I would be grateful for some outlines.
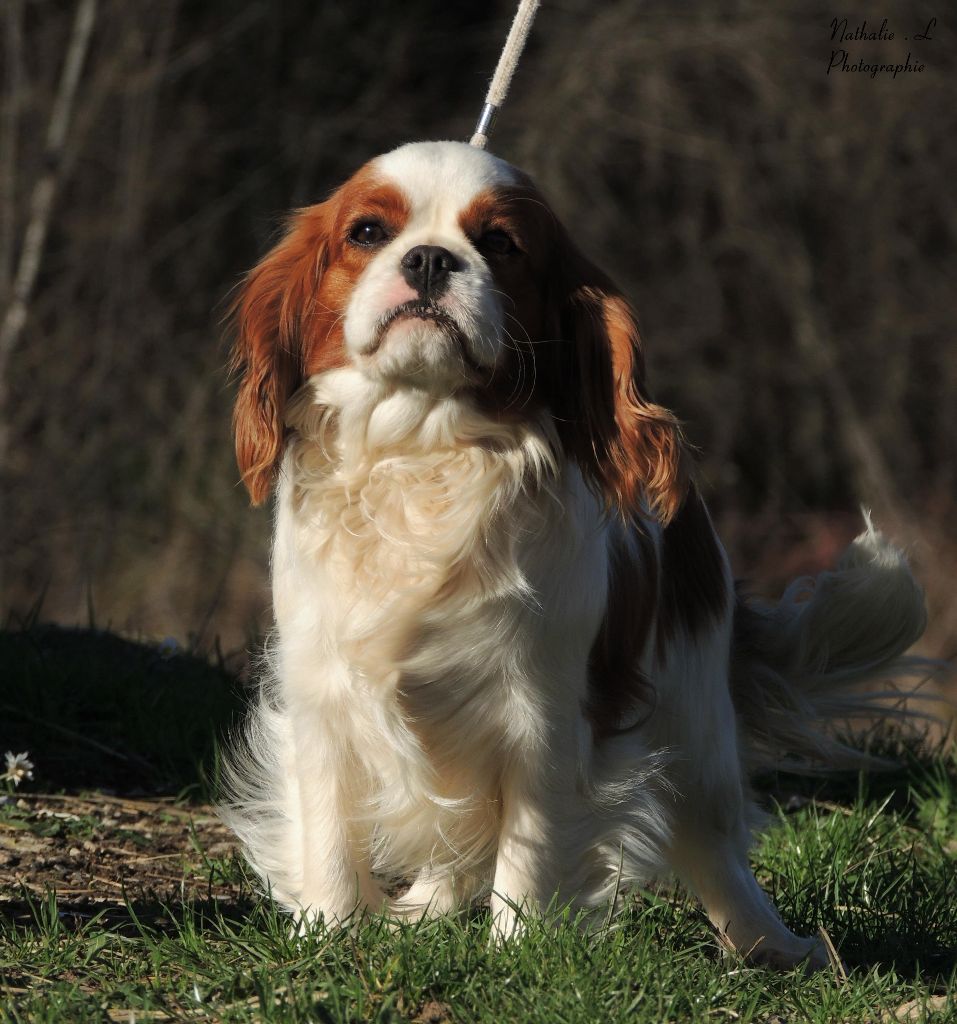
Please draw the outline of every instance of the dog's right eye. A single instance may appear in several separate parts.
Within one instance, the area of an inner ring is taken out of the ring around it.
[[[376,221],[361,221],[352,227],[349,234],[349,240],[356,245],[368,247],[379,244],[387,239],[388,234],[383,225]]]
[[[484,232],[478,240],[477,244],[479,248],[485,252],[500,256],[505,256],[517,251],[517,247],[509,234],[504,230],[493,228]]]

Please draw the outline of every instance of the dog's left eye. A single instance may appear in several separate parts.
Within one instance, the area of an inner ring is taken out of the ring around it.
[[[388,234],[383,225],[376,221],[362,221],[353,226],[349,234],[350,241],[361,246],[372,246],[387,240]]]
[[[496,255],[504,255],[517,251],[517,247],[509,234],[500,229],[490,229],[482,234],[477,242],[478,247],[484,251]]]

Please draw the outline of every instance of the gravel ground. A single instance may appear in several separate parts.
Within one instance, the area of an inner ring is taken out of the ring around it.
[[[61,916],[83,919],[101,911],[120,912],[128,919],[127,904],[143,906],[192,900],[237,900],[241,888],[217,865],[233,863],[235,849],[230,834],[207,805],[178,806],[172,798],[133,799],[100,794],[82,796],[33,794],[0,797],[0,912],[28,915],[30,899],[45,896],[51,888],[57,891]]]

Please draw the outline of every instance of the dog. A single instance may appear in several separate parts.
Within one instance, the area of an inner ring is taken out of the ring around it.
[[[403,918],[452,912],[489,893],[493,935],[502,941],[521,932],[529,916],[562,906],[603,918],[630,888],[671,871],[696,894],[723,940],[753,960],[784,967],[827,963],[821,943],[788,930],[754,878],[747,856],[760,815],[747,783],[750,772],[770,762],[832,764],[855,757],[822,726],[868,706],[853,688],[863,679],[888,673],[925,627],[924,599],[901,554],[868,522],[834,571],[792,584],[778,604],[762,605],[740,595],[698,489],[678,420],[650,397],[635,313],[623,293],[582,253],[528,175],[483,150],[455,142],[412,143],[370,161],[326,201],[296,212],[279,244],[244,279],[234,306],[235,440],[241,476],[255,504],[278,489],[271,561],[275,627],[260,695],[225,772],[230,793],[223,811],[265,889],[304,924],[347,925],[365,909]]]

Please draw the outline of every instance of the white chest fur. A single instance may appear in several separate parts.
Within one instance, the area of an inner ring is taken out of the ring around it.
[[[605,537],[598,506],[575,469],[561,466],[547,432],[527,423],[502,425],[467,407],[402,395],[402,401],[330,406],[327,388],[303,395],[292,407],[291,424],[297,432],[287,451],[280,494],[273,571],[281,675],[288,697],[314,707],[347,730],[366,730],[382,738],[379,744],[360,743],[373,797],[368,812],[383,833],[410,835],[409,819],[422,819],[423,835],[459,834],[459,845],[490,834],[500,768],[514,751],[539,731],[546,703],[577,707],[585,694],[568,692],[564,664],[583,663],[604,609]]]
[[[291,441],[285,461],[274,568],[277,610],[281,618],[307,577],[324,589],[321,627],[352,667],[366,671],[398,668],[414,651],[416,624],[437,608],[445,619],[462,617],[498,600],[533,600],[522,564],[523,549],[564,514],[549,487],[557,471],[550,439],[535,428],[498,425],[460,403],[436,403],[416,394],[387,397],[368,410],[337,408],[307,400],[292,407],[297,436]],[[382,420],[398,421],[406,430],[386,432]],[[284,594],[287,577],[294,590]]]

